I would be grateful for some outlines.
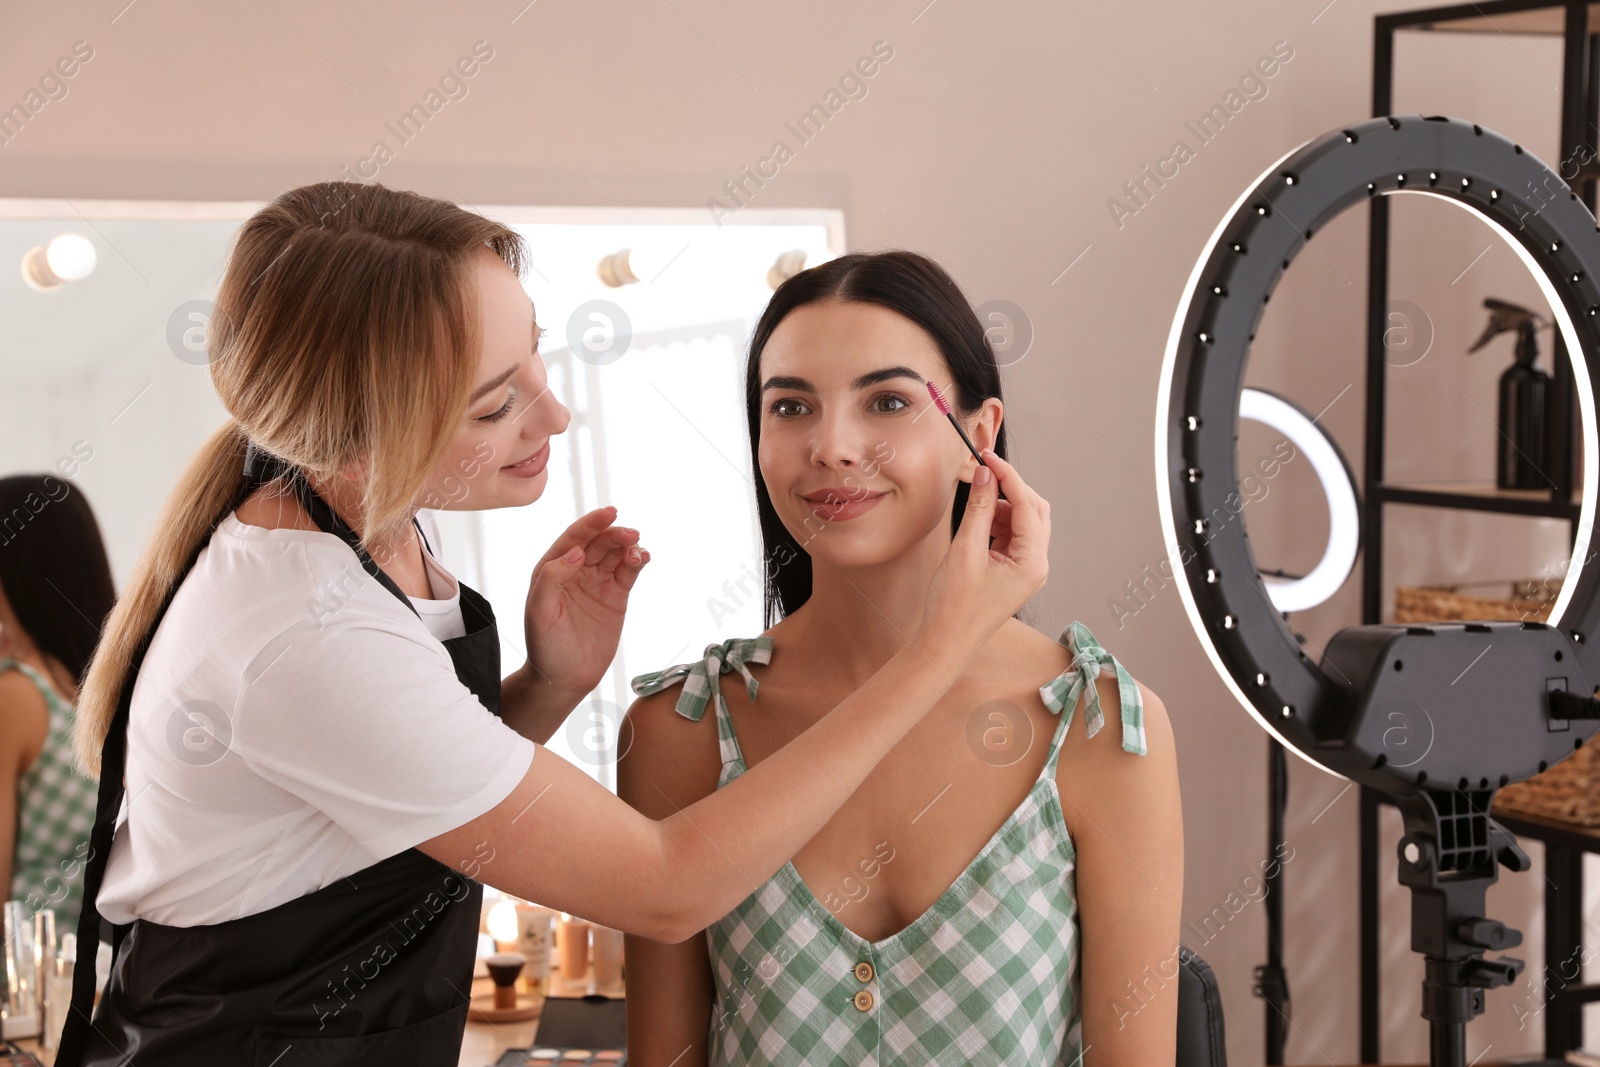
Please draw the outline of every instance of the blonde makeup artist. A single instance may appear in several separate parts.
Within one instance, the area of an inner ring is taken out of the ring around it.
[[[452,204],[378,186],[332,182],[291,189],[241,226],[216,301],[209,370],[230,416],[180,476],[93,659],[80,699],[78,754],[100,780],[72,1009],[56,1064],[92,1064],[455,1065],[460,1051],[484,880],[520,897],[667,943],[691,938],[797,853],[945,692],[998,627],[1045,582],[1050,507],[992,453],[955,541],[929,586],[929,614],[896,655],[810,729],[727,788],[659,821],[642,815],[540,745],[598,681],[616,649],[628,594],[647,558],[607,507],[578,519],[534,567],[525,617],[528,663],[502,678],[495,619],[486,600],[439,566],[424,522],[431,510],[527,506],[542,493],[550,448],[569,416],[547,389],[532,310],[519,280],[527,252],[515,231]],[[102,913],[116,951],[109,982],[89,1018]]]

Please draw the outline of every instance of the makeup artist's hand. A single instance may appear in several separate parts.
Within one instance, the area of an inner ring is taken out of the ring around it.
[[[616,654],[629,594],[650,553],[637,545],[639,531],[610,524],[617,510],[608,505],[590,512],[573,523],[533,568],[524,619],[529,663],[543,680],[562,691],[582,696],[597,686]]]
[[[998,628],[1046,583],[1051,516],[1048,502],[1027,486],[1013,466],[986,448],[974,476],[962,522],[946,556],[930,582],[927,609],[912,643],[938,650],[954,666],[964,666]],[[985,485],[977,483],[986,470],[991,476]],[[1007,499],[997,498],[1001,489]]]

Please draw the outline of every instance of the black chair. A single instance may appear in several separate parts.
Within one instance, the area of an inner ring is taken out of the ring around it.
[[[1181,970],[1179,976],[1176,1067],[1226,1067],[1227,1062],[1222,1005],[1217,981],[1209,965],[1185,945],[1180,951]]]

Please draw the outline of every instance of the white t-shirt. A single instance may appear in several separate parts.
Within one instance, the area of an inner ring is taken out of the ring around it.
[[[112,923],[140,918],[181,927],[231,920],[288,902],[462,824],[491,809],[511,792],[530,766],[537,746],[492,715],[458,678],[442,639],[464,634],[458,582],[424,550],[436,600],[410,598],[421,618],[365,570],[344,540],[324,532],[249,526],[230,513],[220,522],[157,629],[132,694],[125,793],[97,906]],[[423,509],[418,518],[434,550],[441,544],[432,514]]]

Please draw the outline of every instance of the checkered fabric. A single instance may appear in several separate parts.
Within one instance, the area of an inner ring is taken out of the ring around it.
[[[49,723],[46,745],[17,783],[18,822],[9,899],[26,903],[29,915],[48,908],[54,911],[58,934],[76,929],[82,899],[85,856],[96,809],[97,781],[78,772],[72,758],[73,710],[35,669],[11,657],[0,658],[0,671],[17,667],[36,684],[48,705]]]
[[[1087,736],[1093,738],[1104,725],[1105,721],[1096,681],[1103,663],[1112,666],[1117,676],[1122,727],[1122,745],[1125,751],[1141,755],[1147,754],[1143,721],[1142,699],[1137,685],[1120,662],[1102,647],[1088,628],[1075,620],[1063,634],[1063,642],[1075,652],[1070,669],[1039,690],[1048,709],[1055,713],[1075,706],[1081,692],[1087,692],[1086,711]]]
[[[1091,736],[1103,721],[1094,680],[1102,664],[1113,665],[1119,685],[1125,750],[1144,755],[1142,705],[1135,681],[1081,623],[1075,622],[1057,639],[1075,652],[1071,667],[1039,691],[1048,709],[1061,716],[1043,769],[1028,794],[946,892],[920,917],[893,936],[870,942],[850,931],[811,891],[790,862],[705,932],[717,998],[709,1025],[709,1061],[715,1064],[941,1067],[972,1064],[1077,1066],[1082,1057],[1075,849],[1065,825],[1055,777],[1060,750],[1080,694],[1086,691]],[[634,691],[642,695],[683,680],[686,693],[676,706],[687,718],[699,719],[709,698],[715,696],[722,761],[719,789],[747,769],[713,671],[741,670],[753,702],[756,683],[742,664],[770,662],[770,637],[709,645],[702,661],[634,679]]]
[[[719,710],[722,700],[720,688],[712,685],[710,679],[716,674],[736,669],[745,679],[749,700],[754,703],[759,684],[748,669],[748,663],[767,664],[774,644],[769,636],[747,639],[731,638],[721,643],[706,646],[702,659],[699,663],[677,665],[662,671],[635,677],[630,685],[637,695],[649,695],[682,681],[682,692],[675,706],[678,712],[692,721],[700,721],[713,692],[717,696],[719,707],[717,718],[720,750],[725,775],[728,764],[739,755],[732,732],[730,717]]]

